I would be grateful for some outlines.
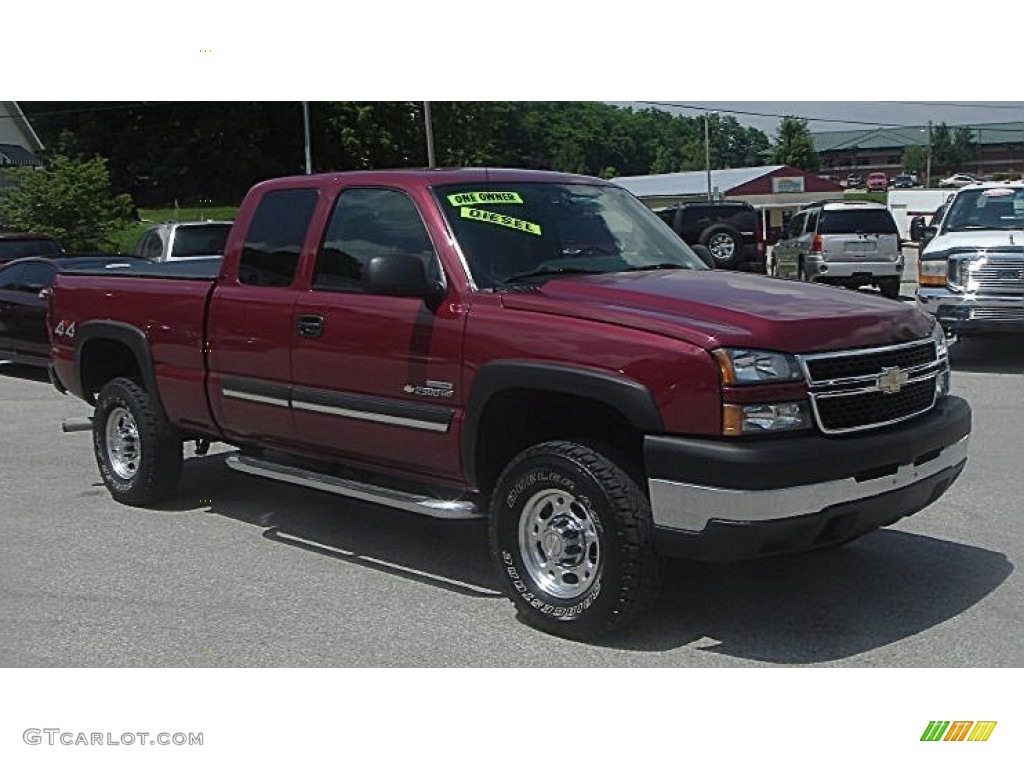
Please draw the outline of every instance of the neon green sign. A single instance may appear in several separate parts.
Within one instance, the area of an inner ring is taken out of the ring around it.
[[[523,202],[519,194],[514,192],[482,192],[468,192],[452,194],[447,196],[450,203],[455,206],[466,206],[480,204],[522,204]]]
[[[481,209],[469,207],[460,207],[460,217],[514,229],[538,236],[542,234],[542,229],[538,224],[513,217]]]

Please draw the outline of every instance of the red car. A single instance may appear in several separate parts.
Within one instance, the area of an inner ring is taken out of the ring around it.
[[[867,177],[866,188],[869,190],[887,190],[889,185],[889,181],[888,177],[885,173],[877,172],[871,174]]]

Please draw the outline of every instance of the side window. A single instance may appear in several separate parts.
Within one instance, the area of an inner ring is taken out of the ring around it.
[[[18,290],[21,278],[23,276],[25,267],[24,265],[16,265],[0,271],[0,290]]]
[[[807,212],[806,225],[805,233],[816,233],[820,213],[820,209],[813,209]]]
[[[799,213],[791,219],[787,233],[787,237],[799,237],[803,230],[803,226],[806,219],[806,213]]]
[[[20,277],[20,281],[23,290],[34,293],[50,285],[56,270],[52,267],[44,263],[31,263],[23,266],[23,271]]]
[[[135,255],[152,260],[159,258],[162,249],[161,242],[158,232],[154,228],[146,231],[136,246],[134,251]]]
[[[285,287],[292,283],[306,234],[318,197],[317,189],[300,188],[276,190],[266,193],[258,204],[244,242],[239,268],[239,282],[249,285]]]
[[[371,259],[377,256],[410,255],[422,260],[428,276],[437,279],[440,275],[436,255],[422,220],[412,200],[404,193],[391,189],[355,188],[342,191],[337,200],[317,260],[313,281],[314,289],[356,292],[364,291],[364,270]]]

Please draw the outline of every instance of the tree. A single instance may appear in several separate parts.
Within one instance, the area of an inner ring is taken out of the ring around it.
[[[901,162],[902,168],[911,173],[923,176],[926,170],[927,164],[928,151],[927,147],[919,145],[914,145],[905,148],[902,157]]]
[[[40,231],[53,235],[70,251],[104,250],[112,244],[111,234],[122,229],[131,219],[133,204],[129,194],[112,194],[106,161],[98,156],[90,159],[74,159],[59,155],[52,158],[46,169],[19,168],[9,171],[6,178],[13,186],[0,195],[0,220],[10,229],[25,231]]]
[[[936,165],[948,172],[955,172],[974,159],[976,150],[973,128],[962,126],[951,129],[944,123],[940,123],[932,129],[932,144],[933,158]]]
[[[814,172],[820,168],[820,158],[814,150],[813,139],[808,128],[807,120],[800,118],[789,116],[783,118],[780,122],[776,137],[775,143],[771,150],[770,157],[773,163],[788,165],[805,171]]]

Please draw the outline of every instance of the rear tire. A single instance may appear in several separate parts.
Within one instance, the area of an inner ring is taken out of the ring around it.
[[[104,483],[116,501],[133,506],[144,506],[160,501],[173,493],[180,477],[183,459],[181,438],[168,422],[152,396],[134,381],[126,378],[116,378],[107,383],[99,393],[93,419],[93,444],[98,467]]]
[[[899,298],[900,292],[900,278],[884,278],[878,280],[878,286],[882,296],[891,299],[895,299]]]
[[[632,478],[616,464],[590,447],[567,441],[555,441],[531,447],[512,460],[499,479],[491,499],[490,546],[502,586],[524,623],[551,634],[578,640],[593,639],[625,625],[643,612],[653,595],[658,575],[658,559],[653,547],[653,525],[649,503]]]

